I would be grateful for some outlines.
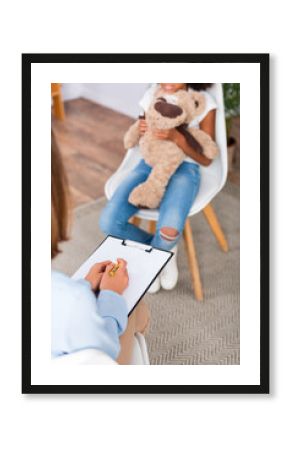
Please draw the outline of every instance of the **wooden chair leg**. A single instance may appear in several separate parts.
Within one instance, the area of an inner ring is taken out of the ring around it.
[[[148,229],[149,233],[154,234],[155,234],[156,230],[156,221],[152,220],[150,220],[148,224]]]
[[[141,219],[135,216],[131,219],[131,223],[136,226],[139,226],[141,222]]]
[[[209,203],[203,210],[204,215],[220,246],[223,251],[226,252],[228,251],[228,243],[226,239],[214,210],[211,204]]]
[[[203,301],[203,291],[200,276],[199,267],[197,259],[196,252],[191,229],[189,219],[187,219],[185,224],[184,231],[183,231],[189,263],[189,268],[192,276],[193,286],[195,297],[198,301]]]

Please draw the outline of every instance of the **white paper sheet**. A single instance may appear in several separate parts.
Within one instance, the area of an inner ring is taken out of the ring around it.
[[[84,278],[95,263],[107,260],[111,260],[116,263],[117,258],[122,258],[127,261],[127,267],[129,278],[129,284],[123,294],[127,304],[129,314],[136,304],[146,291],[157,274],[161,269],[169,260],[171,256],[170,252],[160,250],[153,248],[151,252],[147,252],[144,250],[152,248],[134,241],[125,240],[126,245],[122,245],[122,240],[109,235],[102,244],[81,266],[72,277],[74,279],[80,279]]]

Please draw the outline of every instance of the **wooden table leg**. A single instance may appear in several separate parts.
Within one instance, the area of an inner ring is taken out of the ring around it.
[[[199,301],[203,301],[203,291],[201,282],[198,262],[194,243],[191,229],[189,219],[187,219],[185,224],[184,231],[183,231],[189,263],[189,267],[191,274],[193,283],[193,287],[195,295],[195,298]]]

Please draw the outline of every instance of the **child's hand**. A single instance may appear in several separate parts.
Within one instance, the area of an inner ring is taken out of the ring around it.
[[[169,140],[173,142],[177,143],[179,138],[180,133],[174,128],[170,129],[157,129],[153,130],[153,134],[155,138],[162,140]]]
[[[105,272],[106,268],[110,263],[111,265],[111,261],[107,260],[99,263],[94,264],[91,268],[85,279],[90,282],[92,290],[97,290],[100,284],[102,277]]]
[[[102,277],[100,285],[100,290],[111,290],[121,295],[124,291],[128,285],[129,279],[127,269],[127,262],[122,259],[117,259],[119,266],[118,270],[115,273],[113,277],[109,275],[110,269],[111,271],[114,266],[113,262],[107,266],[104,274]]]
[[[139,131],[140,135],[144,135],[148,128],[148,127],[147,123],[145,119],[139,119]]]

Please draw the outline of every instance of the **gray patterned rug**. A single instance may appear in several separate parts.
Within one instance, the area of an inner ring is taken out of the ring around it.
[[[148,346],[151,364],[167,364],[226,365],[239,364],[240,358],[239,331],[239,284],[240,264],[239,241],[239,189],[232,185],[228,184],[212,203],[227,237],[230,249],[229,253],[225,254],[220,250],[214,238],[202,213],[190,218],[199,261],[204,293],[204,302],[198,302],[194,299],[183,241],[179,244],[178,263],[180,275],[177,287],[172,291],[161,291],[155,295],[146,294],[145,299],[151,309],[151,323],[149,332],[146,338]],[[104,237],[98,228],[98,217],[105,202],[105,198],[76,209],[74,215],[74,224],[72,232],[72,240],[63,244],[63,252],[53,261],[53,267],[71,275]]]

